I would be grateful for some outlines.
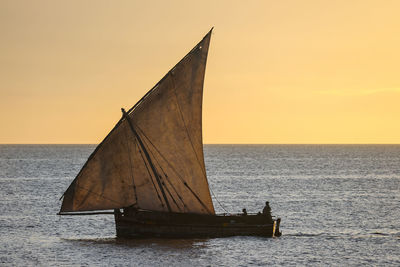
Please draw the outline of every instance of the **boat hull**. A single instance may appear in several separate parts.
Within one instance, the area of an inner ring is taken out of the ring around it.
[[[155,212],[142,211],[132,212],[123,212],[115,211],[115,218],[117,237],[129,238],[142,237],[157,237],[180,238],[228,237],[229,236],[256,236],[271,237],[280,236],[279,227],[280,219],[274,220],[268,220],[265,216],[259,215],[249,215],[245,216],[237,215],[206,215],[177,213]]]

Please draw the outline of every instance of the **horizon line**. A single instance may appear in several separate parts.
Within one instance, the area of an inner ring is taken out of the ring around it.
[[[205,143],[202,145],[400,145],[400,143]],[[0,145],[99,145],[99,143],[0,143]]]

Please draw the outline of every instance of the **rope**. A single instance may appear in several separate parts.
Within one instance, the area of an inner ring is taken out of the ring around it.
[[[156,192],[158,198],[163,208],[164,206],[164,205],[159,194],[154,182],[151,174],[149,170],[146,162],[142,154],[142,152],[140,148],[139,149],[139,145],[138,147],[139,151],[144,163],[150,177],[150,179],[153,185]]]
[[[229,213],[225,208],[220,202],[216,196],[211,188],[212,187],[209,187],[212,194],[217,202],[226,213]]]
[[[160,168],[166,179],[166,180],[172,188],[182,203],[184,207],[184,211],[186,207],[187,208],[186,204],[184,203],[183,199],[179,194],[176,189],[173,185],[171,181],[169,180],[168,176],[162,167],[160,163],[151,150],[149,149],[150,152],[152,156],[155,160],[158,165],[159,169]],[[175,203],[179,209],[180,211],[181,209],[178,205],[175,200],[172,196],[167,187],[165,185],[165,187],[168,191],[168,192]],[[161,177],[160,178],[161,180]]]
[[[140,128],[140,127],[136,125],[135,127],[139,130],[142,134],[149,142],[159,154],[169,166],[174,172],[181,181],[190,191],[196,198],[203,207],[208,213],[213,214],[208,208],[194,192],[186,183],[185,181],[179,174],[175,169],[161,153],[157,148],[151,141],[144,133]]]

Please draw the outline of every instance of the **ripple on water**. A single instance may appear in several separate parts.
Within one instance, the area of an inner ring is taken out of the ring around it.
[[[280,238],[240,237],[205,239],[142,239],[128,240],[115,238],[114,217],[105,215],[76,217],[60,217],[56,215],[60,206],[60,197],[93,150],[95,146],[24,146],[0,145],[0,238],[0,265],[30,266],[35,265],[85,265],[192,266],[200,266],[331,265],[345,266],[352,265],[400,265],[400,146],[384,146],[250,145],[205,145],[205,158],[210,187],[228,212],[240,212],[245,206],[249,212],[256,212],[261,209],[265,200],[269,200],[274,214],[282,218],[281,229],[284,235]],[[224,212],[223,208],[214,201],[217,212]]]

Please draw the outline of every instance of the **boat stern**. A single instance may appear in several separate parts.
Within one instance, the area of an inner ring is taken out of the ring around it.
[[[280,225],[281,218],[276,219],[278,220],[274,220],[273,227],[273,237],[280,237],[282,234],[279,229]]]

